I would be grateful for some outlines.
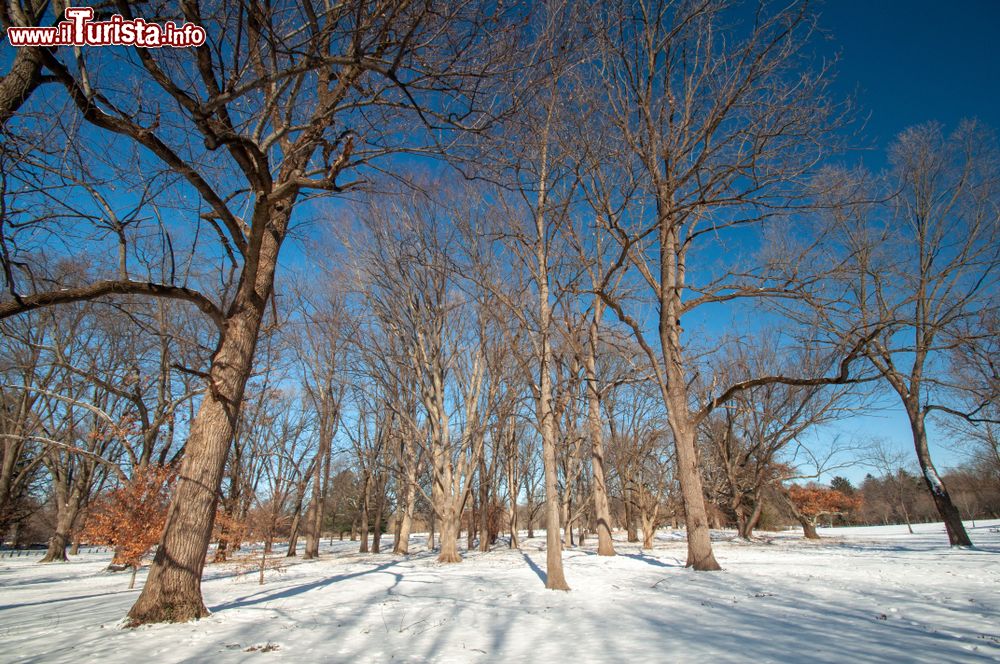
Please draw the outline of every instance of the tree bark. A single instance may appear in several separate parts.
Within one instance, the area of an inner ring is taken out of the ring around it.
[[[441,517],[441,521],[439,539],[440,544],[439,551],[438,562],[443,563],[460,563],[462,560],[458,552],[457,543],[459,535],[459,520],[453,507],[449,505],[442,510]]]
[[[635,497],[636,492],[633,481],[629,478],[623,478],[624,488],[624,504],[627,541],[631,543],[639,541],[636,513],[637,509]]]
[[[594,483],[593,492],[598,541],[598,556],[614,556],[615,552],[611,533],[611,518],[605,478],[604,461],[603,430],[600,401],[600,388],[597,382],[596,363],[599,339],[598,328],[603,309],[602,303],[599,297],[594,297],[594,311],[589,330],[589,342],[584,362],[587,387],[588,409],[588,422],[592,448],[592,472]]]
[[[688,556],[686,565],[698,571],[713,571],[722,570],[712,550],[708,520],[700,472],[698,465],[693,428],[681,426],[672,426],[677,454],[677,472],[685,507],[686,529],[688,544]]]
[[[393,552],[400,555],[408,555],[409,551],[408,545],[412,527],[413,511],[416,498],[416,465],[410,455],[410,446],[409,442],[404,442],[404,454],[407,458],[407,466],[404,473],[404,479],[406,488],[403,497],[403,504],[399,520],[398,534]]]
[[[371,552],[376,554],[381,552],[381,546],[382,526],[385,498],[385,488],[383,483],[376,482],[376,489],[377,493],[374,506],[375,513],[374,517],[372,537],[372,548]]]
[[[487,552],[490,548],[489,522],[491,510],[490,511],[489,481],[485,459],[485,455],[480,455],[479,464],[479,507],[480,511],[479,526],[479,548],[481,552]]]
[[[914,405],[907,404],[907,409],[916,452],[925,483],[932,496],[935,506],[945,525],[951,546],[972,546],[972,542],[965,529],[958,509],[954,504],[946,487],[937,472],[932,462],[929,450],[923,412],[918,404]]]
[[[14,60],[8,73],[0,79],[0,126],[4,126],[42,81],[42,58],[39,47],[22,47],[14,49]]]
[[[539,382],[536,411],[542,442],[546,521],[546,587],[550,589],[569,590],[562,567],[560,528],[560,510],[558,489],[555,416],[552,406],[553,390],[552,386],[551,309],[547,263],[548,257],[544,213],[546,204],[547,166],[547,145],[543,139],[541,159],[542,168],[535,221],[536,229],[535,243],[540,333]]]
[[[202,600],[200,583],[213,526],[219,491],[247,381],[250,375],[261,324],[272,292],[278,253],[290,212],[290,205],[280,209],[252,240],[251,246],[259,246],[254,267],[248,264],[244,269],[235,299],[225,319],[224,329],[209,370],[208,386],[186,442],[175,491],[170,504],[164,532],[143,590],[127,616],[127,625],[134,626],[155,622],[183,622],[207,616],[208,612]],[[268,213],[255,209],[255,215]]]
[[[79,511],[78,504],[72,498],[64,504],[60,505],[57,513],[56,528],[48,543],[48,547],[45,556],[38,562],[45,563],[68,561],[67,550],[70,544],[73,526]]]
[[[359,553],[369,553],[369,548],[368,536],[369,532],[369,509],[370,483],[371,482],[370,475],[366,475],[363,485],[363,490],[359,514],[359,536],[360,540]]]
[[[330,472],[329,460],[331,443],[325,434],[320,435],[320,445],[315,466],[313,470],[313,491],[306,517],[306,544],[304,554],[304,560],[319,558],[319,546],[322,533],[323,516]]]
[[[739,534],[741,538],[748,540],[752,539],[754,530],[761,517],[763,505],[763,502],[759,496],[755,499],[754,508],[749,517],[745,519],[744,524]]]

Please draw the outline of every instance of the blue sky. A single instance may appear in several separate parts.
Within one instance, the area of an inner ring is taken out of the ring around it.
[[[836,89],[843,94],[857,91],[857,98],[863,111],[871,114],[864,133],[875,147],[884,148],[896,133],[908,126],[934,120],[953,127],[961,118],[976,117],[995,128],[1000,128],[1000,1],[990,0],[828,0],[819,7],[821,27],[827,29],[829,39],[820,48],[825,53],[840,53]]]

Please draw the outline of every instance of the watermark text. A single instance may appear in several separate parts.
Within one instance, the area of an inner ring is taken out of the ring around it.
[[[31,46],[46,47],[69,46],[95,46],[118,45],[148,48],[201,46],[206,41],[206,32],[203,27],[187,22],[179,26],[169,21],[162,24],[146,21],[142,18],[126,19],[120,15],[115,15],[105,21],[93,21],[94,11],[92,7],[66,7],[65,20],[52,27],[7,27],[7,37],[11,45],[16,47]]]

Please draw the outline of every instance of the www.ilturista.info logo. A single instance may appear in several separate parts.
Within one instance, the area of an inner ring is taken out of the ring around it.
[[[200,26],[187,22],[178,27],[172,21],[161,24],[147,22],[140,18],[128,19],[116,14],[106,21],[93,21],[94,11],[92,7],[66,7],[65,12],[66,19],[51,27],[7,27],[7,36],[11,45],[16,47],[29,46],[45,47],[122,45],[148,48],[201,46],[206,40],[206,30]]]

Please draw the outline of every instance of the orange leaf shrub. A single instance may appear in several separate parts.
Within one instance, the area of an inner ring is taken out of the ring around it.
[[[82,533],[83,539],[96,544],[105,544],[115,547],[115,558],[113,563],[137,568],[143,558],[158,541],[164,528],[170,495],[175,476],[171,469],[158,466],[151,466],[135,471],[132,478],[125,484],[100,498],[90,511]]]
[[[861,496],[849,496],[840,491],[823,487],[800,487],[793,484],[788,490],[789,496],[799,511],[806,517],[814,521],[820,516],[848,513],[861,507],[862,501]]]

